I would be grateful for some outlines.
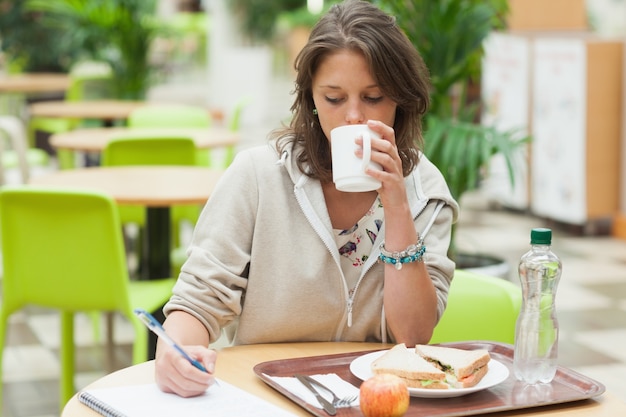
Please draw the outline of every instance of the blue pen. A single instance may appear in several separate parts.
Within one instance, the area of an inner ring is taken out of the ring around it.
[[[135,309],[134,312],[143,323],[160,338],[175,349],[186,359],[193,365],[204,372],[208,372],[204,366],[198,361],[194,359],[177,344],[165,331],[161,324],[148,312],[142,309]]]

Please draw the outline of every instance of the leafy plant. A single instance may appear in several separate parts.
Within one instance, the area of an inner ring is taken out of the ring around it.
[[[472,122],[441,117],[436,115],[429,115],[427,119],[427,123],[424,152],[433,163],[438,166],[445,178],[452,194],[458,200],[465,192],[475,189],[479,184],[483,172],[495,154],[502,154],[506,163],[511,184],[515,182],[513,161],[516,150],[520,145],[528,141],[529,137],[521,137],[518,130],[502,131],[490,126],[485,126]]]
[[[431,114],[447,115],[454,110],[450,108],[451,102],[451,87],[474,79],[479,75],[479,62],[482,55],[482,42],[496,25],[497,11],[491,2],[472,0],[442,0],[438,1],[422,0],[413,1],[401,0],[386,0],[381,2],[396,16],[398,22],[424,59],[430,72],[433,88]]]
[[[508,4],[506,0],[378,0],[379,5],[397,18],[398,23],[422,56],[430,72],[432,86],[431,97],[431,107],[424,120],[425,154],[442,172],[455,199],[460,200],[463,194],[478,187],[480,180],[494,154],[502,154],[506,163],[510,180],[513,185],[515,178],[514,155],[518,147],[529,141],[530,137],[522,137],[518,130],[500,131],[494,127],[481,125],[479,121],[480,101],[468,99],[468,88],[479,81],[480,75],[480,65],[483,55],[482,43],[491,31],[504,27]],[[454,257],[454,241],[450,253]]]
[[[63,30],[42,25],[41,21],[42,17],[40,13],[25,11],[23,1],[5,0],[0,0],[0,50],[4,53],[5,63],[9,72],[67,72],[71,63],[74,59],[74,50],[63,43],[62,35]]]
[[[295,10],[306,6],[306,0],[229,0],[228,2],[234,14],[239,20],[243,32],[246,36],[249,42],[253,44],[264,43],[271,41],[274,35],[277,21],[281,13]]]
[[[86,58],[107,61],[114,70],[114,88],[118,98],[136,99],[143,98],[151,82],[151,66],[149,60],[150,46],[160,27],[154,15],[155,9],[155,0],[110,0],[104,1],[76,0],[27,0],[26,10],[41,13],[41,24],[52,29],[63,30],[64,41],[76,48],[77,54]]]

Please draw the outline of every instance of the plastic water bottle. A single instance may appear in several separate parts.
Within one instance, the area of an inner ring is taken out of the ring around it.
[[[558,257],[551,250],[552,230],[543,228],[531,229],[531,249],[521,257],[519,265],[519,276],[521,283],[523,300],[521,310],[516,325],[513,367],[515,377],[519,380],[531,384],[551,382],[556,373],[558,352],[558,338],[559,328],[555,308],[555,296],[562,270],[562,264]]]

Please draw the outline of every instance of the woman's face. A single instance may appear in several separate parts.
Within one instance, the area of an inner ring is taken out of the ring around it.
[[[354,124],[363,124],[370,120],[378,120],[393,128],[397,104],[384,95],[371,74],[366,61],[362,54],[348,50],[342,50],[327,56],[322,60],[312,81],[313,100],[317,110],[321,127],[327,138],[330,138],[330,130],[340,126]]]

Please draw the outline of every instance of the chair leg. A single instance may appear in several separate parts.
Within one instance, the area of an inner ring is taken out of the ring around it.
[[[75,154],[73,151],[65,149],[58,149],[57,152],[57,158],[60,169],[72,169],[76,168],[75,158]]]
[[[6,332],[7,332],[9,315],[5,314],[3,311],[0,315],[0,414],[2,411],[1,407],[4,403],[3,396],[3,365],[2,367],[3,360],[4,346],[5,348]]]
[[[67,311],[61,311],[61,346],[60,350],[61,362],[61,375],[60,398],[61,410],[75,393],[74,381],[75,369],[74,325],[74,313]]]
[[[101,340],[101,325],[100,327],[101,322],[100,311],[88,311],[87,314],[91,322],[92,330],[92,335],[94,344],[100,344]]]
[[[105,312],[106,324],[106,338],[105,342],[106,348],[106,368],[108,374],[114,371],[114,355],[114,312]]]
[[[235,154],[236,153],[235,146],[229,146],[226,148],[226,152],[224,160],[224,168],[228,167],[232,162],[234,160]]]
[[[138,364],[144,362],[148,359],[148,331],[143,323],[140,322],[137,318],[133,317],[129,317],[133,325],[135,333],[135,338],[133,344],[133,364]]]

